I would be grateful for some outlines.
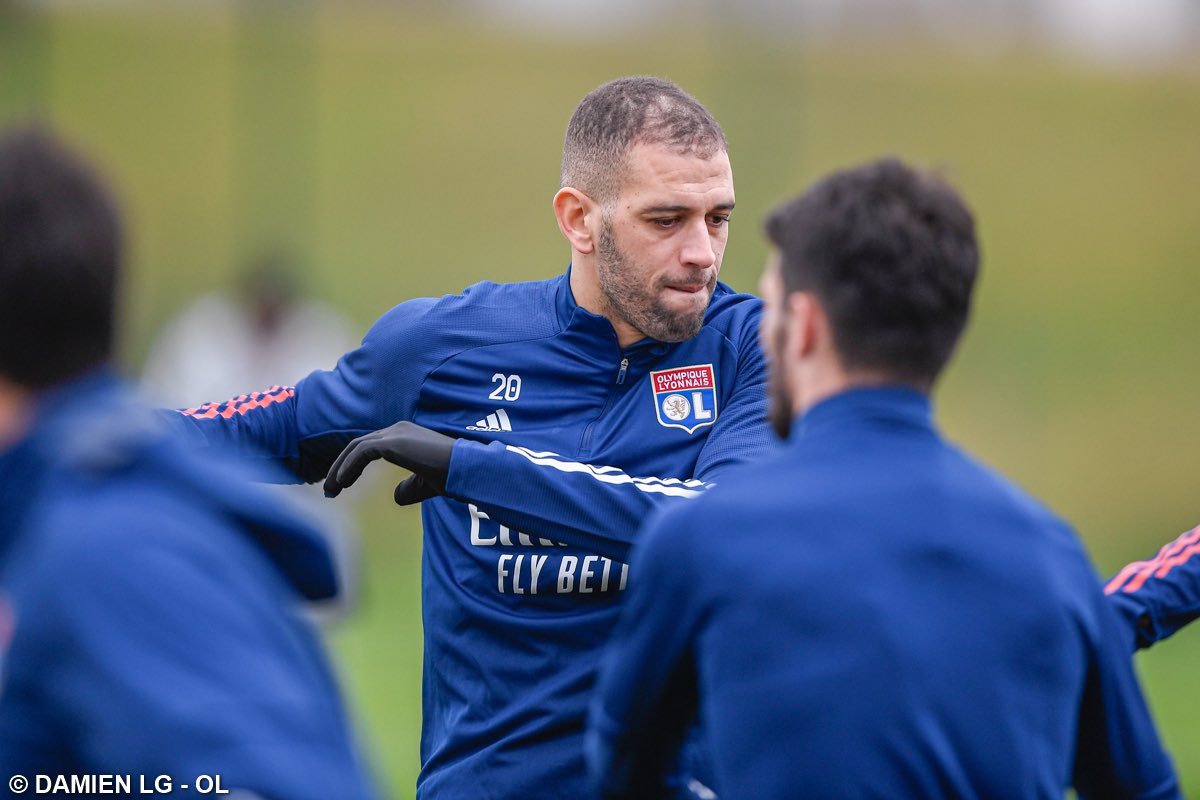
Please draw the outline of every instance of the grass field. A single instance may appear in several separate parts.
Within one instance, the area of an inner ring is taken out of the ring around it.
[[[309,288],[366,324],[405,297],[454,291],[475,280],[542,278],[565,269],[567,254],[550,214],[565,120],[583,92],[618,74],[648,72],[675,78],[710,105],[729,133],[739,201],[723,277],[740,289],[753,289],[765,251],[757,228],[764,210],[831,168],[888,153],[944,168],[975,205],[985,250],[984,274],[971,330],[938,396],[948,433],[1039,495],[1076,524],[1106,574],[1200,520],[1194,488],[1200,469],[1196,305],[1200,290],[1200,72],[1124,74],[1072,65],[1033,52],[986,60],[920,47],[798,50],[738,36],[715,22],[620,43],[562,43],[479,28],[465,20],[322,5],[281,17],[186,4],[172,10],[59,10],[46,17],[10,9],[0,17],[0,121],[38,115],[99,159],[120,187],[133,232],[124,360],[134,370],[159,326],[197,292],[225,285],[239,261],[264,246],[287,243],[310,263]],[[360,610],[331,639],[382,780],[397,797],[411,797],[417,766],[421,665],[419,515],[392,507],[383,485],[364,510],[367,582]],[[1191,688],[1200,658],[1200,633],[1190,631],[1137,658],[1151,701],[1190,793],[1200,793],[1200,700]]]

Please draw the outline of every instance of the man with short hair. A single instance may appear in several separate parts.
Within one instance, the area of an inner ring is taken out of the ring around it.
[[[888,159],[831,175],[772,213],[765,226],[773,248],[761,285],[765,303],[761,338],[770,366],[770,419],[779,436],[789,440],[781,451],[728,476],[717,490],[656,516],[639,537],[628,597],[602,670],[587,742],[590,771],[602,798],[652,798],[686,725],[699,707],[713,762],[713,787],[722,798],[965,797],[1059,798],[1070,784],[1085,796],[1163,798],[1180,796],[1173,769],[1159,742],[1132,670],[1125,638],[1079,541],[1068,526],[1023,492],[942,439],[933,423],[929,393],[964,329],[979,262],[972,216],[953,189],[935,177]]]
[[[337,589],[328,553],[317,531],[273,506],[241,469],[192,451],[168,436],[161,422],[112,371],[116,294],[122,258],[119,217],[107,190],[87,166],[43,132],[19,131],[0,137],[0,510],[0,775],[15,796],[29,788],[90,795],[167,790],[188,797],[220,790],[244,798],[364,798],[373,796],[326,659],[311,625],[296,613],[300,597],[325,598]]]
[[[409,300],[384,315],[332,371],[314,373],[297,384],[185,411],[174,418],[197,440],[267,453],[307,481],[324,477],[331,496],[352,483],[372,459],[384,458],[415,472],[395,490],[399,504],[424,501],[423,621],[425,633],[421,797],[577,799],[586,789],[582,736],[596,664],[626,585],[625,556],[646,513],[698,494],[731,465],[765,448],[765,364],[756,339],[761,302],[717,282],[735,199],[725,134],[703,106],[669,81],[636,76],[610,82],[584,97],[568,125],[554,215],[572,251],[568,273],[549,280],[514,284],[479,283],[454,296]]]

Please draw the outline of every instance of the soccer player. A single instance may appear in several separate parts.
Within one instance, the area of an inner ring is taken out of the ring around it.
[[[772,213],[765,226],[773,248],[761,285],[765,303],[761,335],[770,366],[771,422],[786,444],[782,450],[726,477],[721,486],[683,507],[662,510],[639,538],[626,602],[602,671],[587,741],[590,771],[604,798],[649,798],[686,724],[700,707],[714,764],[714,788],[722,798],[965,797],[1061,798],[1068,784],[1085,796],[1162,798],[1180,796],[1173,768],[1163,752],[1134,676],[1127,646],[1082,546],[1068,526],[1023,492],[942,439],[932,419],[929,392],[964,329],[979,259],[972,216],[955,192],[937,178],[888,159],[831,175]]]
[[[331,496],[352,483],[372,458],[384,457],[415,472],[396,489],[397,503],[424,501],[423,609],[425,648],[420,797],[577,799],[586,788],[582,738],[596,664],[627,583],[626,553],[647,512],[697,495],[730,466],[766,449],[765,363],[756,339],[761,302],[717,282],[735,198],[725,135],[711,113],[673,83],[637,76],[607,83],[583,98],[568,126],[554,211],[572,254],[567,273],[543,282],[473,285],[459,295],[406,301],[384,315],[332,371],[315,373],[296,384],[184,411],[174,419],[199,441],[264,452],[308,482],[324,477]],[[347,442],[362,436],[336,463]]]
[[[18,131],[0,137],[0,515],[0,771],[11,792],[130,795],[175,789],[174,797],[232,791],[238,796],[320,800],[372,797],[330,669],[310,624],[296,613],[300,598],[326,598],[336,589],[329,554],[316,530],[277,509],[236,467],[200,454],[170,438],[157,414],[136,404],[133,392],[110,368],[115,327],[114,306],[121,261],[119,218],[106,189],[86,165],[42,132]]]

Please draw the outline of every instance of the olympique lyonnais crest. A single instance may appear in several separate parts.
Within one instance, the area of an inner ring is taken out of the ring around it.
[[[697,429],[714,423],[718,415],[715,376],[713,364],[703,364],[650,372],[650,376],[657,419],[662,426],[681,428],[690,434]]]

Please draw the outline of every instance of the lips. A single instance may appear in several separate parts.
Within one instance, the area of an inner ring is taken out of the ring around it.
[[[703,291],[707,289],[707,284],[669,284],[666,288],[681,292],[694,294]]]
[[[714,278],[695,280],[695,278],[701,277],[702,273],[696,275],[688,276],[692,280],[686,279],[675,281],[668,281],[663,283],[664,288],[685,293],[692,294],[709,291],[713,288]]]

